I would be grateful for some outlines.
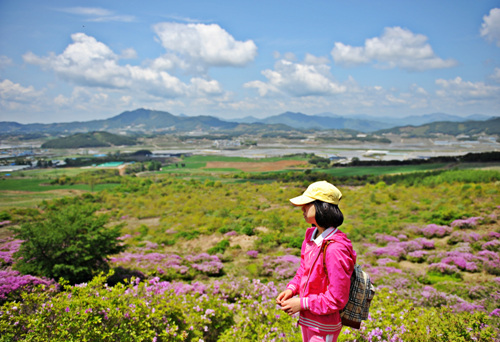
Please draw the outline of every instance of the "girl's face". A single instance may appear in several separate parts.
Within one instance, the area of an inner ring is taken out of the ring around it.
[[[313,203],[309,203],[302,206],[301,207],[305,221],[308,223],[316,225],[316,221],[315,218],[316,212],[315,207]]]

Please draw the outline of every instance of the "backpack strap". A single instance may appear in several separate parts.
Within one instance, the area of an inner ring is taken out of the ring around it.
[[[326,250],[329,244],[333,242],[334,241],[329,240],[325,240],[325,243],[323,243],[322,251],[323,253],[323,266],[325,274],[328,274],[326,266]]]

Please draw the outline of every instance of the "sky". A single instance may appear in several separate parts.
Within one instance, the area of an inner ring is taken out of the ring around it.
[[[362,114],[378,117],[397,117],[442,113],[464,116],[477,114],[500,117],[500,1],[482,0],[340,0],[252,0],[115,1],[31,0],[0,0],[0,120],[24,123],[68,122],[110,118],[126,111],[142,108],[164,111],[177,115],[211,115],[227,120],[251,116],[262,118],[290,111],[312,115],[331,113],[347,117]]]

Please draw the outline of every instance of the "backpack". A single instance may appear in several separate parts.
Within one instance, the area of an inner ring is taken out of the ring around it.
[[[359,329],[361,325],[361,321],[367,319],[371,302],[375,294],[375,287],[371,282],[368,274],[362,270],[360,266],[356,263],[352,274],[349,295],[349,299],[344,309],[340,310],[340,314],[343,326],[344,325],[352,328]],[[327,240],[323,247],[323,265],[326,275],[327,271],[325,262],[326,254],[326,248],[331,241]]]

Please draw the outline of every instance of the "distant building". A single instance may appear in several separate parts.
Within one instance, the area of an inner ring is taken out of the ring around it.
[[[32,167],[29,165],[9,165],[7,166],[0,166],[0,172],[13,172],[22,170],[27,169]]]
[[[364,151],[363,156],[368,157],[384,156],[388,154],[389,152],[390,151],[378,150],[369,150],[365,152]]]
[[[236,148],[241,146],[241,141],[238,139],[234,140],[216,140],[213,142],[213,146],[216,148],[222,149],[227,148]]]

